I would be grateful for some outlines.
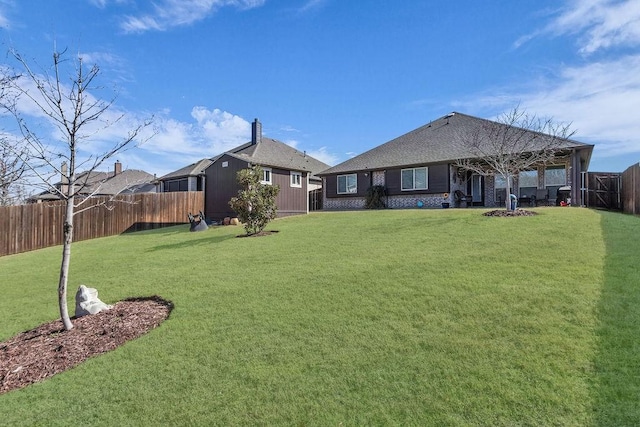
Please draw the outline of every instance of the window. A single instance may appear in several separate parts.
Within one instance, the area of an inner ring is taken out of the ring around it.
[[[545,181],[545,187],[552,186],[562,186],[566,185],[566,170],[564,166],[552,166],[545,169],[544,177]]]
[[[546,168],[544,175],[545,187],[548,191],[548,196],[550,200],[555,200],[557,197],[557,193],[559,188],[565,186],[567,183],[566,169],[564,165],[562,166],[551,166]]]
[[[495,175],[495,188],[497,189],[506,188],[507,184],[506,178],[502,175]]]
[[[425,166],[420,168],[404,169],[401,172],[401,189],[404,191],[426,189],[428,188],[427,169]]]
[[[527,171],[523,171],[519,173],[518,185],[519,187],[519,197],[530,197],[535,196],[538,185],[538,174],[537,170],[531,170]]]
[[[263,168],[262,171],[262,178],[261,183],[271,185],[272,183],[272,172],[271,168]]]
[[[224,161],[223,163],[222,161],[222,167],[224,168],[228,167],[228,161]]]
[[[290,186],[293,187],[302,187],[302,174],[299,172],[290,171]]]
[[[172,180],[166,181],[164,185],[164,192],[173,192],[188,191],[188,180],[189,179],[185,178],[184,179]]]
[[[353,194],[357,193],[357,174],[350,174],[348,175],[341,175],[337,176],[337,194]]]

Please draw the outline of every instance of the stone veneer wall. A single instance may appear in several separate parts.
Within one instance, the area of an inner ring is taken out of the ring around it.
[[[389,196],[387,202],[387,208],[414,208],[418,207],[418,202],[422,202],[424,208],[441,208],[443,202],[451,203],[450,198],[444,198],[444,194],[435,194],[431,195],[409,195]]]

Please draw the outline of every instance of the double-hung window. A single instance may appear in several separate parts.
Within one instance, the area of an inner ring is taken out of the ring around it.
[[[293,187],[298,187],[298,188],[302,187],[302,174],[299,172],[290,171],[290,186]]]
[[[270,168],[263,168],[262,171],[262,178],[261,183],[271,185],[272,183],[272,169]]]
[[[401,174],[401,188],[403,191],[420,190],[424,190],[428,188],[428,167],[419,167],[421,168],[402,169]]]
[[[353,194],[357,193],[357,174],[349,174],[347,175],[337,175],[337,194]]]

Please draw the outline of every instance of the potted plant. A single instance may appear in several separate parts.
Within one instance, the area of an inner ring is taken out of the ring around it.
[[[445,209],[450,207],[450,203],[448,202],[449,194],[450,193],[444,193],[443,196],[442,208]]]

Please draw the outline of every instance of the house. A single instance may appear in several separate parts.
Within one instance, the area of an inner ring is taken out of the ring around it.
[[[212,159],[205,158],[161,177],[158,180],[158,192],[194,191],[204,191],[204,172],[208,166],[214,163]]]
[[[162,191],[205,191],[205,214],[208,219],[218,221],[237,214],[228,206],[231,198],[236,196],[241,188],[237,182],[237,171],[256,165],[260,165],[263,171],[262,183],[269,185],[277,185],[281,188],[276,200],[278,217],[309,213],[310,194],[321,191],[322,179],[316,175],[330,166],[282,142],[262,136],[262,124],[256,118],[252,124],[252,136],[250,141],[224,153],[209,159],[205,159],[164,176],[159,179]]]
[[[501,176],[484,176],[456,166],[460,159],[477,158],[462,140],[462,135],[488,123],[500,125],[494,122],[454,112],[326,170],[319,174],[323,179],[323,202],[325,210],[351,209],[364,209],[366,191],[375,184],[386,188],[386,204],[388,208],[439,207],[446,203],[456,206],[500,206],[504,204],[506,183]],[[514,179],[511,191],[526,201],[531,201],[534,195],[542,193],[547,195],[544,200],[552,204],[558,200],[558,188],[570,186],[570,196],[574,204],[581,205],[583,201],[580,189],[581,175],[587,169],[594,146],[566,139],[552,164],[538,165],[530,170],[521,171]]]
[[[89,171],[79,172],[76,177],[75,194],[80,197],[97,196],[109,196],[121,194],[148,193],[156,193],[155,176],[142,170],[130,169],[123,170],[121,162],[115,161],[113,172]],[[27,199],[31,203],[40,203],[46,201],[53,201],[62,199],[56,191],[50,189]],[[65,192],[68,185],[66,179],[67,167],[64,162],[61,169],[62,173],[61,180],[54,185],[57,190]]]

